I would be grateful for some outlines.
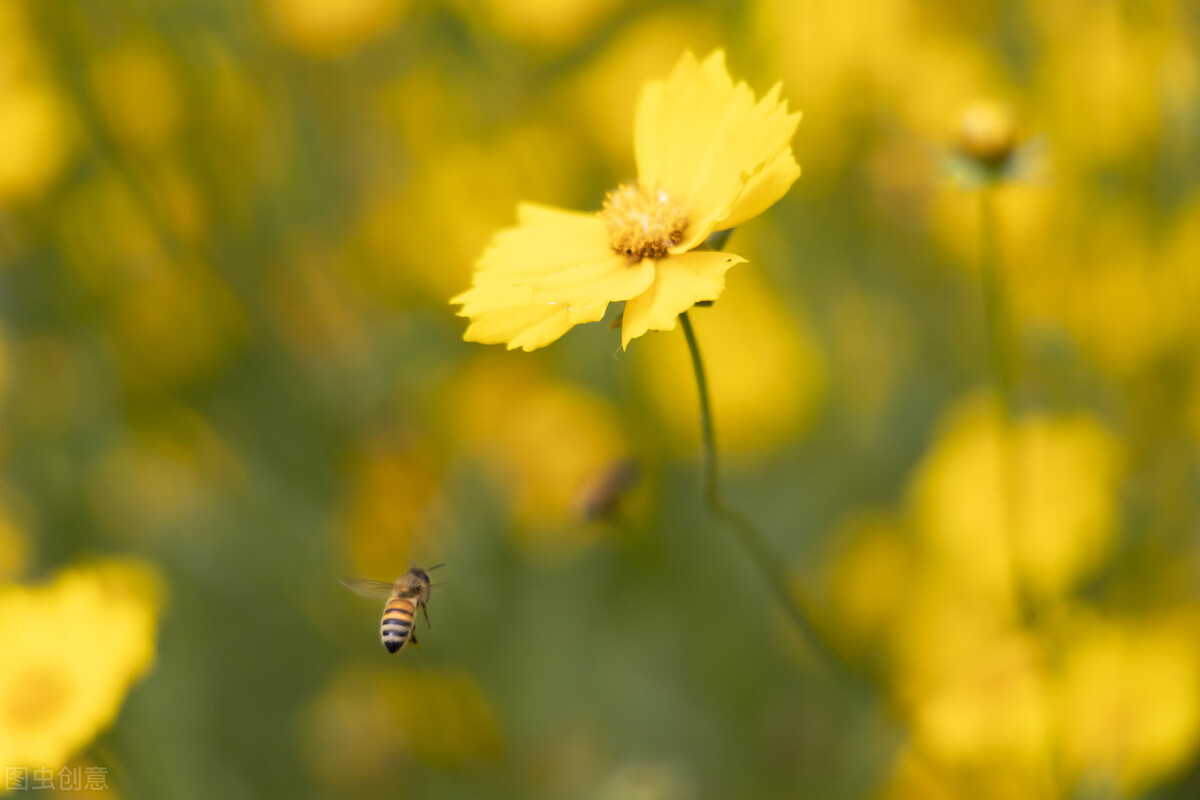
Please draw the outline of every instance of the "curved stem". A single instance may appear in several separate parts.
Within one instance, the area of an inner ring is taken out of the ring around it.
[[[732,530],[739,544],[786,611],[790,620],[800,633],[814,648],[841,665],[843,660],[819,629],[805,603],[790,584],[780,556],[749,519],[725,504],[720,495],[718,483],[718,466],[714,427],[706,375],[698,343],[687,312],[680,314],[681,325],[688,345],[698,390],[704,453],[703,487],[705,499],[712,513]]]
[[[718,471],[714,428],[705,369],[697,340],[687,310],[680,315],[680,321],[687,343],[697,384],[705,460],[703,484],[706,500],[711,505],[719,505],[717,478]]]
[[[890,714],[907,731],[913,730],[912,709],[891,691],[888,686],[869,670],[856,665],[838,650],[824,633],[806,601],[789,581],[781,556],[748,518],[725,504],[721,497],[718,482],[718,466],[714,427],[706,374],[698,343],[687,311],[679,316],[687,343],[697,384],[705,458],[703,477],[703,487],[705,499],[713,515],[725,523],[784,609],[790,621],[803,638],[830,663],[838,667],[842,676],[867,687],[876,694]],[[909,751],[912,758],[936,774],[939,768],[937,762],[926,753],[918,741],[910,738]]]

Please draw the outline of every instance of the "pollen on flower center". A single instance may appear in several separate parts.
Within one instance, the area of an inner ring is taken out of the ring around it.
[[[665,191],[645,187],[633,182],[622,184],[607,194],[600,215],[608,224],[610,246],[615,252],[626,256],[632,263],[646,258],[661,259],[667,256],[669,248],[682,241],[688,222],[687,211],[675,203]]]

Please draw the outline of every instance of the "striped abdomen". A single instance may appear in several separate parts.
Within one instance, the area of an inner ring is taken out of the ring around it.
[[[393,596],[388,602],[384,611],[381,626],[381,638],[386,649],[391,653],[397,653],[412,636],[414,617],[417,606],[417,602],[414,598]]]

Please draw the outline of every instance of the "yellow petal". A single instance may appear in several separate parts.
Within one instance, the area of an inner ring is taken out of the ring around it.
[[[577,323],[597,320],[604,315],[593,316],[574,313],[568,308],[543,305],[530,305],[497,310],[479,315],[472,320],[464,335],[464,340],[486,344],[506,344],[509,349],[521,348],[530,351],[544,346],[556,340]]]
[[[756,107],[755,112],[763,112],[761,133],[765,136],[758,144],[761,153],[774,150],[773,154],[756,167],[757,171],[750,172],[741,193],[724,218],[715,224],[713,230],[723,230],[735,227],[761,213],[783,197],[800,175],[801,170],[794,157],[790,145],[801,116],[799,112],[787,115],[786,106],[776,101],[781,88],[778,83]],[[770,138],[773,134],[776,138],[773,143]]]
[[[622,344],[625,348],[631,340],[651,329],[658,330],[674,330],[678,316],[699,301],[717,299],[723,290],[725,272],[735,264],[745,262],[742,257],[727,252],[695,251],[667,258],[656,263],[654,281],[645,292],[628,301],[624,311],[622,331]]]
[[[650,83],[641,93],[635,123],[635,145],[640,181],[645,185],[661,188],[689,209],[690,224],[684,239],[671,252],[682,253],[696,246],[713,231],[727,229],[763,211],[781,197],[800,174],[789,146],[801,115],[788,113],[777,86],[757,105],[753,93],[743,82],[735,85],[726,70],[724,52],[717,49],[702,64],[687,52],[666,81]]]
[[[653,279],[653,265],[642,263],[630,264],[609,247],[606,224],[595,215],[527,204],[518,208],[518,225],[498,233],[478,261],[473,287],[450,300],[463,306],[459,314],[473,320],[463,338],[484,343],[500,343],[532,350],[554,341],[575,324],[602,319],[610,301],[627,299],[643,292]]]

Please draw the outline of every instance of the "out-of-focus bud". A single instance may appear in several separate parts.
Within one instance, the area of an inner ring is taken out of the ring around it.
[[[971,104],[964,109],[959,120],[957,146],[962,154],[974,158],[989,169],[996,170],[1004,166],[1018,145],[1016,113],[1012,106],[996,100],[982,100]]]
[[[614,460],[585,485],[580,494],[579,505],[581,515],[590,522],[608,518],[618,510],[622,498],[637,485],[640,478],[640,466],[635,459],[627,457]]]

